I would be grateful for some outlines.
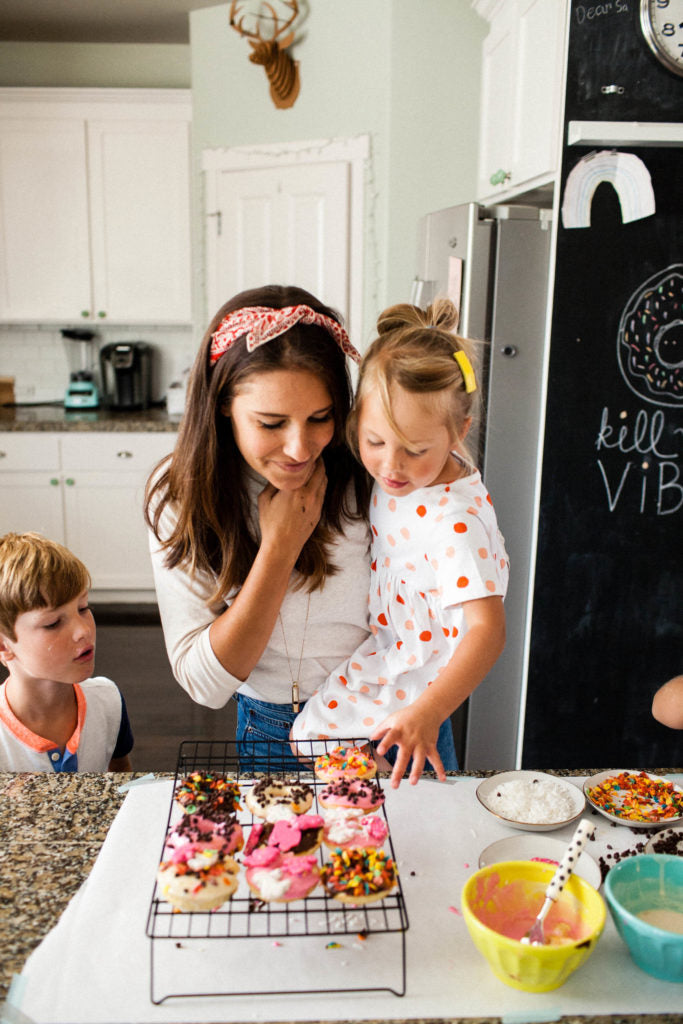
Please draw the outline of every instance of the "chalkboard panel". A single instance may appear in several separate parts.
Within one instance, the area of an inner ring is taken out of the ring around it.
[[[577,3],[573,0],[571,13],[567,79],[566,120],[645,121],[680,121],[683,113],[682,78],[662,67],[651,52],[639,30],[638,0],[614,0],[602,3]]]
[[[683,670],[683,209],[682,197],[683,151],[675,148],[623,150],[641,162],[641,185],[650,178],[656,213],[639,218],[644,195],[620,195],[605,181],[583,196],[589,204],[589,226],[558,229],[538,544],[523,755],[524,767],[674,767],[683,765],[683,733],[658,725],[650,714],[655,689]],[[581,20],[580,4],[572,4],[566,120],[680,120],[683,81],[656,64],[637,31],[634,3],[597,4],[605,13]],[[579,147],[564,147],[561,186],[563,197],[569,175],[588,154]],[[621,80],[625,93],[604,96],[599,86]],[[628,208],[637,218],[626,224],[621,218]]]

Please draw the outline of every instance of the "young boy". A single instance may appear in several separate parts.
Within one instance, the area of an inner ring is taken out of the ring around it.
[[[129,771],[133,738],[123,697],[114,683],[103,677],[93,677],[95,646],[95,621],[88,605],[89,573],[83,563],[64,547],[35,533],[10,533],[0,538],[0,659],[10,674],[0,689],[0,771]]]

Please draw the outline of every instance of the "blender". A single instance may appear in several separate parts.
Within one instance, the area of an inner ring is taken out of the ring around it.
[[[81,368],[71,373],[69,382],[64,399],[64,408],[68,410],[93,409],[99,407],[99,394],[90,365],[90,361],[88,347],[95,336],[95,332],[86,329],[74,328],[61,330],[62,337],[78,342],[81,346]]]

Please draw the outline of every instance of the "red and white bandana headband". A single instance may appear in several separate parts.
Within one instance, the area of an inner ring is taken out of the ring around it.
[[[361,358],[359,353],[352,344],[345,329],[335,320],[315,311],[309,306],[301,304],[280,309],[267,307],[245,307],[230,313],[226,316],[212,336],[209,359],[211,367],[240,338],[246,335],[246,345],[249,352],[261,345],[283,334],[299,322],[321,326],[331,335],[345,354],[359,364]]]

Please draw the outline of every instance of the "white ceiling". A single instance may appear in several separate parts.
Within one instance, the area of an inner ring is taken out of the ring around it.
[[[0,0],[0,41],[65,42],[94,43],[160,43],[187,44],[189,40],[189,12],[194,9],[215,6],[227,0]]]

